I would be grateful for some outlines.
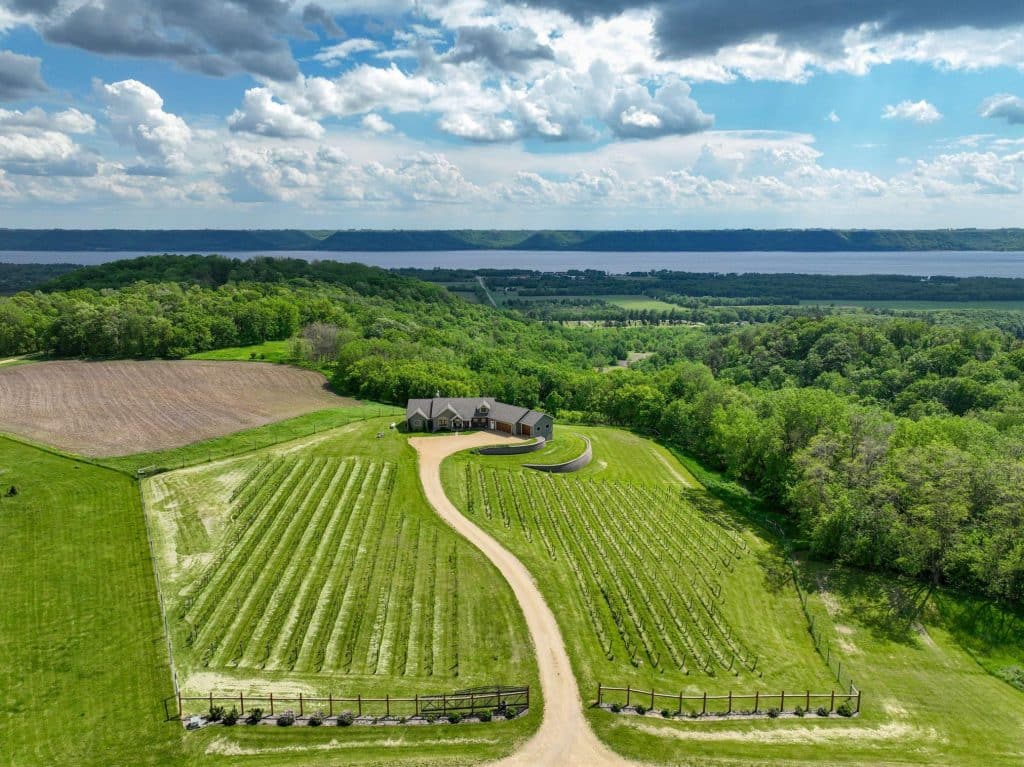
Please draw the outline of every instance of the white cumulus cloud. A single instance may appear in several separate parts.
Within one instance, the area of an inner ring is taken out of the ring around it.
[[[228,125],[232,132],[249,133],[278,138],[305,138],[318,139],[324,134],[324,128],[315,120],[297,113],[292,106],[274,100],[272,93],[266,88],[259,87],[246,90],[241,108],[235,110],[228,118]]]
[[[886,105],[882,114],[883,119],[894,119],[915,122],[924,124],[938,122],[943,116],[934,105],[925,100],[915,101],[905,100],[893,105]]]

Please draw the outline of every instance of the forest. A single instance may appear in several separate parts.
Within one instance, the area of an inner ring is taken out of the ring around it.
[[[481,394],[548,410],[561,421],[618,424],[659,438],[746,485],[769,507],[786,516],[801,542],[813,555],[871,569],[893,571],[989,597],[1005,605],[1024,607],[1024,345],[1014,334],[972,321],[969,312],[940,323],[928,316],[888,316],[863,313],[783,315],[758,323],[600,327],[536,321],[515,311],[468,303],[440,287],[366,266],[324,265],[165,256],[73,271],[41,290],[0,299],[0,356],[35,353],[64,357],[178,357],[218,347],[291,339],[296,360],[326,371],[338,392],[402,405],[409,396]],[[632,350],[653,355],[629,369],[599,370]]]

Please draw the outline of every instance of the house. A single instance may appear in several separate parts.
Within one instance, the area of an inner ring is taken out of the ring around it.
[[[484,429],[525,437],[543,437],[549,440],[552,436],[553,420],[550,415],[526,408],[499,402],[487,397],[465,398],[439,397],[409,400],[407,404],[406,425],[409,431],[426,431],[433,432],[449,430]]]

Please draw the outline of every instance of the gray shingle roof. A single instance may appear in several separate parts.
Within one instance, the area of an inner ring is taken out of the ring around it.
[[[439,397],[414,399],[408,400],[406,419],[410,419],[418,412],[428,419],[439,417],[447,410],[452,411],[465,422],[475,418],[487,417],[494,420],[513,424],[521,421],[529,426],[537,423],[544,414],[527,408],[499,402],[490,397],[456,398]],[[479,408],[484,404],[489,405],[489,412],[485,415]]]

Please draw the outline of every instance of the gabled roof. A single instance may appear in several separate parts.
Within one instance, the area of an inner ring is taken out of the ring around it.
[[[499,402],[490,397],[456,398],[437,397],[433,398],[410,399],[407,404],[406,420],[408,420],[418,414],[427,419],[432,419],[449,413],[465,421],[469,421],[474,418],[485,418],[511,424],[522,422],[528,425],[533,425],[545,414],[522,407]],[[487,406],[487,412],[480,411],[483,405]]]

